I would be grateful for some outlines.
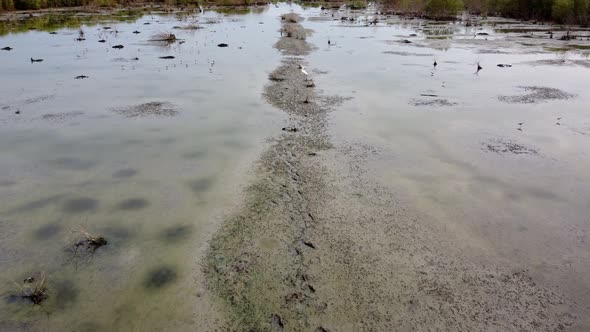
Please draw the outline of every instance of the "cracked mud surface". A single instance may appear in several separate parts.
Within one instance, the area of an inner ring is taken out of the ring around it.
[[[338,108],[345,98],[321,96],[299,68],[306,65],[304,58],[286,57],[271,75],[263,94],[267,102],[289,115],[288,123],[271,142],[256,164],[256,177],[245,191],[243,204],[224,224],[211,241],[204,268],[210,288],[226,307],[227,323],[223,330],[246,331],[564,331],[575,322],[576,304],[555,290],[534,281],[526,270],[503,262],[482,263],[466,253],[467,245],[443,225],[437,225],[404,208],[392,190],[373,179],[366,162],[378,152],[370,146],[360,144],[344,145],[334,143],[328,133],[327,113]],[[313,48],[297,42],[287,54],[307,54],[297,50]]]

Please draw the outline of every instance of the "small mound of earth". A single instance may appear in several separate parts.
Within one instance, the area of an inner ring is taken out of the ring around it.
[[[484,150],[488,152],[492,152],[500,154],[504,154],[508,153],[520,155],[522,154],[527,155],[536,155],[539,153],[536,149],[522,145],[510,140],[502,139],[494,139],[482,144]]]
[[[60,122],[58,121],[63,121],[70,120],[83,114],[85,113],[77,111],[75,112],[51,113],[43,115],[41,118],[42,120]]]
[[[413,99],[409,101],[410,105],[421,107],[419,106],[431,106],[435,107],[450,106],[454,106],[458,105],[457,103],[449,101],[450,100],[439,98],[435,98],[437,99]]]
[[[544,102],[552,100],[566,100],[575,96],[559,89],[547,87],[527,86],[520,86],[519,88],[523,89],[527,93],[522,95],[510,96],[500,96],[497,98],[501,101],[508,103],[533,104],[534,103]]]
[[[430,57],[434,56],[434,54],[428,53],[413,53],[409,52],[391,51],[385,51],[381,53],[388,54],[404,56],[413,56]]]
[[[177,115],[178,111],[174,110],[171,104],[166,102],[150,102],[146,103],[119,109],[113,109],[114,112],[125,116],[129,118],[145,117],[149,116],[168,117],[172,117]]]

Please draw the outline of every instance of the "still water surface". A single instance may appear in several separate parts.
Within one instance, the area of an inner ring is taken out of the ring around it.
[[[378,152],[369,158],[370,175],[394,190],[406,206],[435,223],[445,223],[481,252],[483,262],[490,255],[531,270],[536,277],[561,286],[582,305],[589,305],[590,285],[584,276],[590,273],[588,244],[590,205],[590,122],[588,115],[590,76],[583,41],[569,42],[527,37],[523,30],[544,28],[500,20],[475,28],[392,17],[382,18],[377,26],[367,26],[362,18],[375,16],[371,8],[367,14],[331,12],[286,5],[264,7],[244,15],[207,13],[180,21],[175,15],[146,15],[129,22],[105,21],[82,26],[85,41],[78,41],[78,28],[57,29],[54,35],[39,30],[0,36],[0,46],[13,46],[13,51],[0,53],[0,253],[1,277],[0,328],[10,330],[186,330],[203,319],[195,305],[203,290],[198,263],[211,233],[239,203],[239,190],[247,182],[250,168],[268,138],[277,134],[286,118],[263,101],[261,94],[269,72],[279,64],[281,56],[272,46],[279,37],[280,14],[295,10],[308,19],[302,25],[315,31],[308,39],[318,47],[307,59],[312,79],[325,93],[353,98],[331,113],[331,131],[337,145],[365,143]],[[11,280],[19,281],[38,271],[46,272],[53,293],[43,308],[32,308],[9,297],[16,291]],[[519,85],[556,88],[572,97],[526,104],[506,102],[497,97],[523,94]],[[74,258],[64,249],[76,240],[80,229],[107,237],[109,244],[88,257]],[[174,113],[131,117],[120,111],[157,101]],[[151,42],[155,35],[172,32],[185,43]],[[339,15],[361,16],[356,22],[340,22]],[[204,28],[196,30],[172,29],[193,23]],[[505,33],[499,27],[522,29]],[[45,61],[31,64],[30,57]],[[484,68],[477,74],[477,62]]]

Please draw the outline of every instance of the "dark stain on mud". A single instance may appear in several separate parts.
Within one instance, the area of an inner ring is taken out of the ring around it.
[[[123,169],[119,170],[114,173],[113,172],[113,177],[118,179],[127,178],[135,176],[138,172],[138,170],[136,169],[126,168],[128,169]]]
[[[64,309],[68,307],[73,305],[79,298],[80,293],[79,289],[75,286],[74,282],[70,280],[62,280],[57,282],[53,285],[55,294],[55,300],[56,306],[60,309]]]
[[[62,195],[54,195],[56,196],[52,196],[35,200],[24,204],[20,206],[15,209],[16,212],[26,212],[31,210],[35,210],[39,209],[44,208],[59,201],[62,197]]]
[[[49,165],[60,168],[64,170],[81,171],[89,170],[97,165],[97,162],[90,160],[84,160],[72,157],[62,157],[57,159],[49,161]]]
[[[494,139],[482,144],[484,151],[492,152],[500,154],[530,155],[536,155],[539,153],[536,149],[529,147],[523,145],[507,139]]]
[[[33,235],[36,239],[41,240],[45,240],[53,238],[60,232],[61,232],[63,228],[60,224],[56,223],[51,223],[42,226],[35,231]]]
[[[144,287],[147,289],[158,289],[163,288],[176,281],[178,277],[177,270],[173,267],[167,265],[163,265],[153,269],[148,272],[146,277],[144,281]]]
[[[154,101],[146,103],[128,107],[113,109],[113,113],[114,112],[118,114],[123,115],[129,118],[152,117],[172,117],[178,115],[179,112],[173,108],[172,104],[165,102]]]
[[[204,151],[196,151],[192,152],[188,152],[182,155],[183,158],[191,160],[196,159],[201,159],[203,158],[208,154]]]
[[[200,193],[204,192],[208,190],[213,186],[214,182],[213,178],[209,177],[208,177],[206,178],[205,178],[189,181],[188,184],[191,189],[194,193]]]
[[[555,88],[546,87],[530,86],[520,86],[519,88],[523,89],[525,93],[521,95],[507,96],[500,96],[497,98],[501,101],[508,103],[529,104],[552,101],[553,100],[566,100],[575,97],[574,95]]]
[[[42,120],[56,122],[61,122],[74,119],[84,114],[83,112],[65,112],[61,113],[52,113],[46,114],[41,117]]]
[[[63,212],[74,214],[75,213],[82,213],[93,212],[97,210],[98,206],[98,201],[94,199],[90,198],[82,197],[84,198],[71,199],[65,202],[62,208]]]
[[[410,105],[418,107],[428,106],[433,107],[449,107],[458,105],[457,103],[449,101],[449,100],[441,98],[428,99],[424,98],[420,98],[418,99],[411,99],[409,103]]]
[[[128,228],[120,226],[107,226],[102,229],[102,234],[104,234],[105,238],[112,239],[117,239],[122,241],[127,240],[133,237],[135,234]]]
[[[142,209],[148,206],[149,202],[146,200],[142,198],[131,198],[123,201],[117,205],[117,209],[120,210],[137,210]]]
[[[188,225],[176,225],[165,229],[162,233],[161,237],[164,241],[169,243],[173,243],[185,240],[189,238],[193,231],[193,227]]]

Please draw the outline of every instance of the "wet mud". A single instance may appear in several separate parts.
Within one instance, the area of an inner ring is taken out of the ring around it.
[[[154,117],[172,117],[178,115],[179,112],[173,108],[173,106],[169,103],[155,101],[119,109],[114,109],[113,112],[123,115],[129,118]]]

